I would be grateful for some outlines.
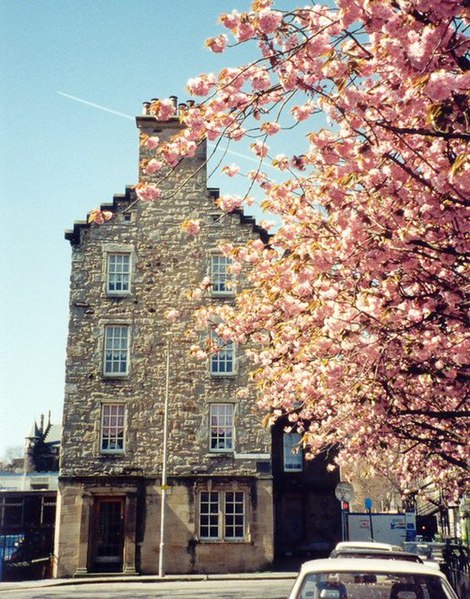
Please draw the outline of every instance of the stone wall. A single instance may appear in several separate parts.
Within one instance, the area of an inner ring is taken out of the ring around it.
[[[126,532],[122,569],[124,573],[158,574],[159,566],[161,511],[161,489],[158,482],[149,480],[137,482],[118,480],[110,477],[106,482],[97,479],[66,480],[61,484],[60,517],[61,530],[56,540],[57,561],[54,575],[62,579],[87,574],[92,532],[90,521],[94,497],[103,497],[121,496],[126,498],[125,520]],[[169,574],[249,572],[269,567],[273,560],[272,531],[272,486],[270,478],[251,477],[240,480],[238,488],[246,490],[249,499],[248,514],[248,533],[245,540],[232,542],[216,541],[200,541],[197,537],[195,481],[181,478],[171,479],[166,505],[164,545],[164,572]],[[145,508],[142,510],[138,497],[142,491]]]
[[[236,401],[236,429],[241,432],[237,440],[236,453],[269,452],[269,436],[260,428],[260,416],[253,413],[254,394],[247,400],[237,401],[236,391],[247,384],[247,365],[239,351],[237,376],[216,378],[209,374],[207,362],[190,359],[185,333],[191,326],[191,312],[195,305],[185,295],[197,286],[208,272],[210,256],[223,239],[238,245],[257,235],[252,226],[240,224],[240,214],[223,216],[218,223],[213,222],[214,214],[220,214],[206,192],[204,167],[195,174],[203,162],[206,149],[202,147],[195,158],[189,160],[172,175],[165,191],[173,196],[151,203],[137,202],[129,207],[122,205],[113,219],[102,226],[94,225],[81,231],[81,243],[73,246],[70,304],[70,319],[67,357],[62,472],[64,476],[102,473],[121,474],[129,469],[149,476],[160,473],[166,364],[166,341],[169,335],[171,350],[169,422],[169,470],[175,474],[187,474],[202,464],[209,471],[231,471],[233,462],[208,455],[208,406],[211,401]],[[109,399],[121,400],[127,404],[128,428],[125,455],[113,457],[99,455],[99,428],[101,403]],[[121,323],[131,325],[131,362],[129,376],[121,379],[106,379],[102,374],[104,325]],[[132,293],[125,297],[109,297],[105,291],[106,253],[115,250],[131,250],[133,259]],[[180,223],[187,218],[198,218],[206,224],[198,237],[192,238],[180,230]],[[173,307],[186,316],[183,321],[171,325],[165,315]],[[253,461],[236,463],[236,471],[253,472]],[[131,215],[131,222],[123,221],[124,210]],[[207,301],[228,301],[223,299],[211,299],[208,294]]]

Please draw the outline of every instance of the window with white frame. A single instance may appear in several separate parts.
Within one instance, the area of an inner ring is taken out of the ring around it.
[[[129,325],[107,325],[105,328],[104,351],[104,375],[112,377],[127,375],[129,370]]]
[[[235,374],[235,344],[232,342],[228,342],[221,339],[214,330],[211,330],[210,335],[212,343],[219,350],[210,357],[210,371],[212,375],[220,376],[231,375]]]
[[[245,536],[245,493],[241,491],[227,491],[223,494],[225,495],[224,532],[224,538],[230,540],[243,539]]]
[[[229,403],[210,404],[210,451],[232,451],[234,444],[234,405]]]
[[[303,470],[303,453],[301,445],[300,447],[301,439],[301,434],[296,432],[283,432],[283,463],[285,472],[299,472]]]
[[[199,493],[199,538],[202,540],[220,540],[237,541],[246,539],[246,496],[244,491],[204,491]]]
[[[113,295],[122,295],[130,293],[131,263],[131,257],[130,253],[108,253],[107,258],[107,293]]]
[[[203,539],[220,539],[220,522],[219,493],[220,492],[214,491],[201,492],[199,498],[199,537]]]
[[[230,267],[232,263],[231,259],[221,254],[213,254],[211,257],[211,273],[210,277],[211,281],[211,294],[215,296],[225,296],[234,294],[234,287],[233,289],[234,278],[230,271]]]
[[[119,404],[107,403],[102,405],[101,424],[101,428],[100,449],[102,453],[124,453],[124,443],[126,420],[126,408],[124,404]]]

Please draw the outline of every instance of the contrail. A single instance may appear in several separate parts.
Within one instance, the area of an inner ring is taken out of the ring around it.
[[[134,120],[135,117],[109,108],[66,93],[61,91],[57,91],[57,94],[67,98],[86,105],[127,119]],[[209,146],[216,149],[218,151],[224,152],[243,159],[259,164],[259,160],[251,156],[246,155],[229,149],[225,149],[220,147],[215,147],[215,144],[208,143]],[[274,168],[270,165],[266,164],[264,168]]]
[[[59,91],[57,91],[58,94],[67,98],[92,107],[101,110],[127,119],[134,120],[134,117],[109,108],[103,106],[66,93]]]

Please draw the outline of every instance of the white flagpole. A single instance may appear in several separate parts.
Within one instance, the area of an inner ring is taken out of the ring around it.
[[[166,492],[168,488],[167,483],[167,454],[168,432],[168,410],[169,388],[170,358],[170,341],[168,338],[166,351],[167,355],[166,366],[165,395],[164,402],[163,444],[162,467],[161,494],[161,509],[160,532],[159,568],[159,577],[164,577],[165,575],[164,561],[165,537],[165,523],[166,501]]]

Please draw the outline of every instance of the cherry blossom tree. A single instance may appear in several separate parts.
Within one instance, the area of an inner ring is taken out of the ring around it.
[[[306,451],[313,456],[326,447],[336,447],[339,465],[365,460],[380,470],[395,472],[404,485],[426,475],[449,490],[468,483],[468,280],[467,259],[470,115],[468,105],[470,83],[467,28],[468,4],[465,0],[341,0],[327,6],[313,3],[286,11],[278,10],[271,0],[255,0],[248,12],[221,14],[220,21],[226,32],[206,41],[210,51],[229,54],[232,45],[253,44],[253,62],[190,79],[187,90],[201,100],[179,111],[186,127],[168,143],[156,145],[153,176],[140,184],[139,196],[148,201],[159,197],[158,176],[195,151],[196,145],[207,139],[216,144],[247,144],[260,163],[256,169],[245,174],[238,165],[225,164],[223,172],[247,184],[242,195],[221,195],[218,205],[228,212],[247,206],[254,194],[263,194],[262,207],[282,222],[269,245],[254,240],[242,248],[222,247],[233,260],[233,272],[249,269],[250,287],[237,294],[236,303],[198,311],[199,326],[216,323],[219,337],[242,344],[253,361],[253,377],[268,425],[286,414],[292,428],[301,432]],[[149,111],[162,121],[174,115],[167,100],[153,102]],[[275,154],[272,148],[283,147],[283,138],[297,132],[295,152]],[[184,222],[185,231],[196,234],[201,224]]]

